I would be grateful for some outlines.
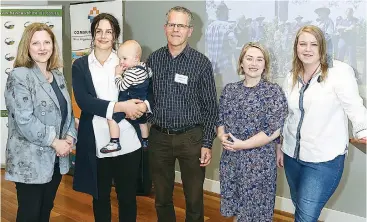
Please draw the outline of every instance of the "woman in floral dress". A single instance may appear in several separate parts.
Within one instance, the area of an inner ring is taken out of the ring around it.
[[[281,128],[287,115],[287,103],[283,92],[279,86],[268,81],[270,61],[268,52],[263,46],[257,43],[248,43],[243,48],[239,58],[238,67],[238,75],[244,75],[244,80],[226,85],[220,98],[220,103],[218,129],[218,137],[224,147],[220,163],[221,205],[221,212],[223,216],[232,217],[239,222],[262,221],[272,221],[275,200],[276,182],[276,159],[275,148],[276,140],[279,136]]]

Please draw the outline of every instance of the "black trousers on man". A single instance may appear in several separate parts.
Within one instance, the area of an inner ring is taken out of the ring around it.
[[[186,222],[204,222],[203,201],[203,185],[205,177],[205,168],[200,166],[200,161],[202,142],[202,128],[198,126],[183,133],[175,135],[169,135],[159,131],[152,126],[149,138],[149,156],[150,166],[155,193],[155,204],[158,220],[158,222],[175,222],[176,220],[172,196],[173,196],[175,173],[175,161],[178,159],[180,167],[184,193],[186,202]]]
[[[53,209],[54,204],[54,200],[56,196],[57,190],[61,181],[62,177],[60,173],[59,165],[55,164],[53,177],[51,181],[47,183],[43,184],[28,184],[16,182],[16,186],[18,203],[17,217],[16,222],[49,222],[51,210]]]
[[[136,193],[137,187],[137,180],[141,155],[141,150],[139,149],[127,154],[115,157],[101,158],[97,158],[97,175],[98,199],[93,198],[93,208],[95,220],[97,222],[111,222],[111,205],[110,196],[112,184],[112,179],[114,180],[116,193],[119,206],[119,222],[135,222],[137,215]]]

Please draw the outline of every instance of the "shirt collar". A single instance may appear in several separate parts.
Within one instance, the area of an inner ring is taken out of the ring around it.
[[[186,56],[187,58],[189,57],[192,50],[194,50],[189,46],[191,45],[187,44],[183,51],[177,56],[176,57],[180,56],[182,54]],[[168,45],[166,45],[165,48],[167,52],[171,57],[172,55],[169,50]]]
[[[99,62],[96,57],[94,51],[93,49],[88,58],[88,59],[90,63],[94,64],[98,63],[96,64],[99,64]],[[109,63],[112,60],[117,58],[118,60],[118,58],[114,50],[110,53],[110,54],[106,61],[105,62],[105,63]]]

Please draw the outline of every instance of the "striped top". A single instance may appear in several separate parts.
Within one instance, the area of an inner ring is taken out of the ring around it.
[[[170,53],[167,46],[165,46],[152,53],[149,57],[146,65],[151,68],[153,73],[152,79],[153,93],[152,115],[148,116],[148,121],[161,127],[171,129],[175,129],[197,124],[203,125],[203,147],[210,148],[216,135],[215,131],[215,127],[218,117],[218,107],[216,89],[211,62],[206,56],[188,46],[177,56],[173,57]]]
[[[139,65],[129,68],[121,75],[115,77],[115,83],[119,91],[125,91],[132,86],[134,86],[142,83],[147,79],[152,76],[151,68],[147,68],[145,63],[141,62]]]

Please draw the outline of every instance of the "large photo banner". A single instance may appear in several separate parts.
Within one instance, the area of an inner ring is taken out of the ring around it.
[[[5,163],[5,153],[7,134],[7,116],[8,116],[3,95],[4,95],[5,86],[7,78],[13,68],[13,64],[16,57],[17,48],[25,27],[34,22],[39,22],[47,24],[55,34],[61,54],[62,54],[62,6],[5,6],[0,8],[1,14],[0,18],[1,28],[1,80],[0,84],[1,98],[1,151],[1,167],[4,167]]]
[[[346,62],[353,67],[358,82],[361,95],[365,98],[366,92],[366,69],[367,65],[366,58],[366,9],[367,5],[366,1],[356,0],[341,1],[329,0],[312,1],[306,0],[293,0],[243,1],[221,0],[206,0],[206,9],[208,20],[205,33],[206,53],[213,64],[218,87],[223,88],[227,83],[238,81],[239,77],[235,73],[236,64],[243,45],[249,42],[260,42],[269,49],[271,60],[271,75],[273,80],[280,83],[291,68],[293,43],[296,33],[300,27],[310,24],[318,26],[331,40],[328,46],[328,52],[334,59]]]

